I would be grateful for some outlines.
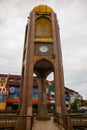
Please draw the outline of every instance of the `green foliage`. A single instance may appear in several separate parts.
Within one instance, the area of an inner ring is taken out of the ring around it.
[[[78,101],[76,99],[71,105],[71,109],[77,111],[78,109]]]
[[[49,91],[50,92],[54,92],[55,90],[54,86],[52,85],[48,85]]]

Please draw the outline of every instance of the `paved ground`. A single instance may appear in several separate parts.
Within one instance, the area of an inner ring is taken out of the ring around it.
[[[36,119],[33,125],[33,130],[61,130],[52,120],[44,121],[38,121]]]

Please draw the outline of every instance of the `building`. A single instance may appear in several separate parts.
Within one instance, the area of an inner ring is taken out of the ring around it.
[[[9,75],[2,75],[4,74],[0,75],[0,110],[5,110],[6,108],[6,99],[8,92],[7,84],[8,76]]]
[[[0,110],[3,110],[10,109],[8,110],[17,109],[18,106],[20,101],[19,99],[20,93],[20,84],[21,76],[17,75],[4,74],[0,74],[0,103],[1,107],[0,105]]]
[[[20,75],[0,74],[0,110],[17,110],[18,107],[20,102],[20,89],[21,77]],[[51,107],[54,106],[55,102],[55,90],[54,81],[47,81],[46,79],[46,87],[45,85],[47,99],[46,101],[50,110],[50,108],[55,109]],[[66,87],[65,88],[65,98],[67,110],[70,110],[70,106],[75,100],[79,100],[77,101],[81,102],[83,98],[82,97],[79,93]],[[38,81],[37,77],[34,77],[33,82],[33,86],[32,95],[33,93],[32,102],[34,112],[36,109],[37,111],[38,103]]]
[[[81,102],[83,98],[79,93],[73,90],[66,87],[65,88],[65,92],[66,106],[69,111],[71,108],[71,104],[74,103],[75,99],[78,103],[78,108],[81,104]]]
[[[82,100],[81,102],[81,106],[87,106],[87,100]]]

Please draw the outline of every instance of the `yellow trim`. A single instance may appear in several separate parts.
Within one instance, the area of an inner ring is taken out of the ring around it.
[[[40,38],[35,38],[35,42],[52,42],[53,41],[52,38],[42,38],[38,37]]]
[[[52,8],[51,8],[46,5],[41,5],[34,7],[33,10],[35,13],[41,13],[39,14],[44,13],[49,13],[53,12]]]

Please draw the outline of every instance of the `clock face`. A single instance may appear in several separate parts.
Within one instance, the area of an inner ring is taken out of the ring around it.
[[[34,50],[34,55],[46,55],[44,56],[51,55],[53,52],[53,44],[51,43],[42,43],[38,42],[40,43],[35,43]]]
[[[48,47],[44,46],[40,46],[40,51],[44,53],[48,51]]]

